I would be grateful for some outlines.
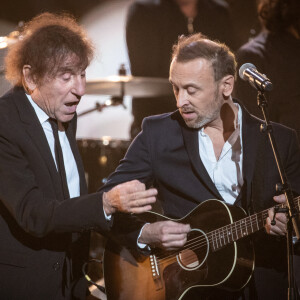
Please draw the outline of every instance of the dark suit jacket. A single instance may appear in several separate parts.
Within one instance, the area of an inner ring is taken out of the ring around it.
[[[149,0],[145,1],[134,1],[128,10],[126,25],[126,40],[130,64],[131,74],[135,76],[158,77],[169,78],[170,56],[173,45],[177,40],[180,35],[188,35],[187,19],[180,9],[176,1],[164,0]],[[194,32],[200,32],[212,39],[216,39],[224,43],[233,49],[237,48],[236,38],[232,24],[228,5],[225,1],[213,0],[198,0],[197,7],[198,12],[193,21]],[[132,98],[132,113],[134,118],[131,130],[132,139],[140,131],[143,118],[149,116],[169,112],[176,109],[176,102],[173,94],[169,96],[165,96],[146,98]]]
[[[0,99],[0,229],[0,299],[62,299],[62,291],[69,292],[64,288],[68,283],[71,271],[72,260],[78,261],[73,266],[74,281],[78,279],[81,274],[81,267],[80,262],[87,257],[88,251],[87,239],[85,234],[75,236],[75,232],[85,233],[90,229],[98,229],[104,233],[110,228],[104,217],[100,193],[64,200],[61,186],[54,162],[46,137],[37,117],[22,88],[14,88]],[[70,123],[66,132],[76,161],[80,177],[80,190],[82,195],[87,193],[83,168],[75,140],[76,117]],[[79,298],[84,299],[86,291],[83,282],[80,289],[78,284],[73,292]]]
[[[172,113],[146,118],[143,123],[142,132],[136,137],[115,173],[110,176],[104,189],[109,189],[118,183],[134,179],[138,179],[150,186],[152,185],[158,189],[159,195],[165,215],[174,218],[182,217],[203,201],[209,199],[223,199],[219,193],[208,174],[199,156],[198,137],[198,131],[187,127],[181,117],[178,111]],[[244,183],[241,194],[235,204],[242,206],[250,213],[257,212],[276,205],[272,198],[276,193],[275,186],[280,180],[270,144],[266,133],[260,133],[260,127],[262,121],[250,115],[243,107],[242,133],[243,155],[243,173]],[[295,131],[274,123],[274,132],[280,154],[289,180],[294,191],[300,193],[300,153]],[[261,232],[255,236],[256,265],[285,271],[286,266],[285,251],[285,241]],[[122,243],[127,243],[128,247],[135,248],[138,231],[132,225],[129,232],[123,240],[119,238]],[[117,219],[114,224],[118,224]]]

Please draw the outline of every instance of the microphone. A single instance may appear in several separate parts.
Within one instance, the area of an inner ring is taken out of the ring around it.
[[[270,91],[274,88],[271,82],[266,76],[266,75],[259,73],[254,65],[250,63],[245,63],[240,67],[239,71],[239,75],[242,80],[249,81],[250,84],[256,89],[262,92],[266,91]]]

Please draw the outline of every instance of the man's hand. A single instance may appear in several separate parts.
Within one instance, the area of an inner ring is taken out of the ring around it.
[[[273,235],[285,235],[286,233],[287,217],[285,213],[276,213],[275,220],[276,220],[276,224],[275,225],[271,225],[271,220],[273,220],[274,212],[274,208],[273,208],[268,211],[269,217],[266,219],[266,223],[265,228],[267,233]],[[286,203],[286,198],[284,194],[282,194],[278,196],[274,196],[273,198],[277,203],[284,204]]]
[[[146,224],[142,231],[142,233],[138,241],[140,243],[146,244],[152,247],[157,247],[162,248],[166,250],[172,250],[180,248],[186,243],[187,239],[187,234],[191,229],[189,224],[182,224],[171,221],[163,221],[150,224]]]
[[[146,190],[145,185],[137,180],[132,181],[123,183],[116,186],[108,192],[103,193],[103,207],[106,214],[110,215],[116,212],[116,211],[128,213],[142,213],[152,209],[152,205],[156,200],[157,190],[153,188]]]

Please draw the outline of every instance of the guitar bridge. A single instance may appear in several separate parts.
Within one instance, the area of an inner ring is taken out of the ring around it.
[[[156,290],[162,289],[163,287],[162,281],[160,276],[159,269],[157,262],[156,256],[154,255],[150,255],[149,260],[150,258],[150,263],[151,267],[152,277],[156,286]]]

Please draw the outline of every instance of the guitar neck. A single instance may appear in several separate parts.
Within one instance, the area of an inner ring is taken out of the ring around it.
[[[208,238],[210,242],[210,246],[212,251],[216,251],[231,243],[258,231],[263,228],[266,222],[268,215],[268,209],[260,212],[239,220],[230,224],[212,231],[207,234]],[[294,201],[295,206],[299,209],[300,203],[300,197],[296,197]]]

